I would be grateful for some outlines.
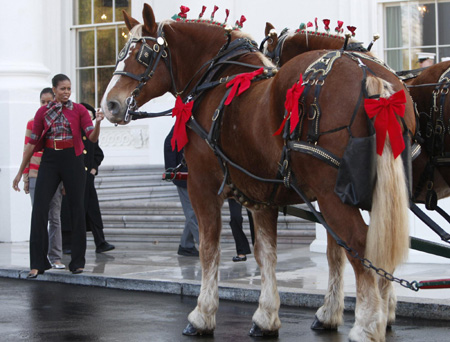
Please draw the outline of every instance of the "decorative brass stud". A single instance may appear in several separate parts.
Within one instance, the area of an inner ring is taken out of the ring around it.
[[[247,201],[243,202],[244,207],[245,206],[248,206],[250,204],[248,203],[250,202]]]
[[[226,25],[224,28],[225,32],[228,34],[230,34],[233,30],[231,26],[230,25]]]
[[[243,203],[244,201],[244,197],[242,196],[240,196],[239,199],[238,199],[240,203]]]
[[[269,35],[270,37],[277,36],[277,31],[275,29],[271,29],[269,32]]]
[[[272,74],[276,75],[275,74],[279,71],[278,70],[277,68],[273,68],[272,70]]]
[[[83,140],[86,140],[87,139],[86,136],[83,136]]]
[[[83,154],[87,154],[87,150],[83,150]]]
[[[380,38],[380,34],[378,33],[374,33],[373,38],[373,40],[374,42]]]
[[[236,197],[239,193],[238,190],[234,190],[233,193]]]
[[[89,168],[85,167],[85,171],[89,170],[87,169]]]

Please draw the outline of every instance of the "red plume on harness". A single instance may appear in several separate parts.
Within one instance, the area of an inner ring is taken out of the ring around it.
[[[215,12],[219,9],[219,7],[215,5],[214,8],[213,12],[211,14],[211,20],[215,20],[214,19]]]
[[[402,153],[405,148],[405,144],[403,139],[401,127],[397,119],[396,114],[403,118],[405,111],[406,96],[403,89],[391,95],[389,98],[369,99],[365,99],[364,103],[364,107],[369,118],[375,118],[375,122],[374,124],[376,132],[377,154],[382,155],[386,137],[389,134],[392,150],[395,158]]]
[[[347,26],[347,29],[351,32],[352,36],[355,36],[355,32],[356,28],[355,26]]]
[[[189,102],[184,104],[180,96],[178,96],[176,100],[175,106],[172,111],[172,117],[176,117],[173,136],[171,140],[171,144],[173,151],[177,146],[178,152],[186,145],[188,141],[186,129],[186,123],[190,118],[192,114],[192,110],[194,101]]]
[[[324,27],[327,33],[330,31],[330,26],[329,28],[330,20],[328,19],[323,19]]]
[[[180,10],[181,12],[177,15],[180,17],[186,19],[187,17],[187,12],[191,11],[190,10],[189,7],[184,6],[180,6]]]
[[[338,25],[335,29],[335,30],[338,34],[343,32],[343,31],[342,27],[344,22],[342,21],[337,21],[337,25]]]
[[[226,16],[224,22],[225,24],[227,22],[230,12],[230,10],[228,9],[225,10]]]
[[[227,89],[232,86],[232,88],[224,104],[229,105],[235,97],[241,95],[245,91],[250,88],[251,80],[255,77],[263,73],[264,69],[265,68],[261,68],[253,72],[240,74],[236,76],[230,81],[226,85]]]
[[[277,131],[272,135],[280,135],[285,127],[286,121],[290,118],[291,122],[290,131],[291,135],[292,133],[299,122],[299,109],[298,111],[299,100],[302,94],[305,87],[302,83],[303,83],[302,74],[300,74],[299,81],[294,84],[287,92],[286,96],[285,107],[287,113],[282,123]]]
[[[202,18],[207,7],[206,6],[202,6],[202,10],[200,14],[199,15],[199,19]]]
[[[243,14],[240,19],[241,20],[237,20],[235,24],[235,27],[239,28],[240,30],[243,26],[243,24],[246,20],[246,18]]]

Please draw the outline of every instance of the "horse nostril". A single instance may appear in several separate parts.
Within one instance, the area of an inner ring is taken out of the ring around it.
[[[108,101],[107,106],[107,107],[109,111],[112,115],[116,115],[120,114],[120,103],[118,101],[112,100],[114,101]]]

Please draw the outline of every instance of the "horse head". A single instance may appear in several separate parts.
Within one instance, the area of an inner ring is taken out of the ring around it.
[[[167,43],[162,31],[162,26],[156,23],[153,9],[145,3],[143,11],[144,24],[140,23],[123,11],[124,19],[127,27],[130,31],[130,38],[118,56],[115,70],[102,99],[101,106],[103,111],[110,122],[120,124],[127,124],[130,120],[126,115],[128,109],[134,109],[144,104],[153,98],[160,96],[171,90],[173,85],[170,70],[170,60]],[[154,78],[158,82],[150,82]]]

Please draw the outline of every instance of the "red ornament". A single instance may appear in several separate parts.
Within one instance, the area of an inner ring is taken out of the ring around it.
[[[224,23],[226,23],[228,19],[230,12],[230,10],[228,9],[225,10],[226,14],[226,17]]]
[[[207,7],[206,6],[202,6],[202,10],[200,14],[199,13],[199,18],[202,18]]]
[[[329,27],[330,21],[329,19],[328,19],[324,19],[323,21],[325,29],[327,32],[331,29]]]
[[[312,27],[313,25],[313,23],[312,22],[308,22],[306,26],[308,27]]]
[[[337,33],[341,33],[343,31],[342,27],[344,22],[342,21],[337,21],[337,25],[338,25],[335,29],[335,30]]]
[[[178,96],[176,100],[175,106],[172,111],[172,117],[176,117],[173,136],[171,140],[171,145],[173,150],[177,149],[179,152],[186,145],[188,141],[186,129],[186,123],[190,118],[192,114],[192,110],[194,101],[189,102],[184,104],[180,96]]]
[[[177,15],[181,18],[182,18],[186,19],[187,17],[187,12],[191,11],[190,10],[188,7],[184,6],[180,6],[180,8],[181,12]]]
[[[215,19],[214,18],[215,13],[219,8],[219,7],[215,5],[214,8],[214,9],[211,15],[211,20]]]
[[[376,130],[377,154],[382,155],[387,134],[389,134],[394,160],[405,148],[405,144],[403,139],[401,127],[396,117],[396,114],[402,117],[404,116],[406,99],[404,89],[392,94],[389,98],[369,99],[365,99],[364,103],[364,107],[369,118],[376,117],[374,125]]]
[[[285,104],[285,108],[287,112],[286,116],[283,121],[278,130],[273,135],[280,135],[284,129],[287,119],[291,119],[290,133],[292,133],[299,122],[299,116],[298,103],[301,96],[305,87],[303,84],[302,74],[300,74],[299,81],[297,82],[287,91]]]
[[[317,22],[318,18],[316,16],[315,21],[315,27],[316,33],[318,30],[318,26]]]
[[[356,28],[355,26],[347,26],[347,29],[351,32],[352,36],[355,36],[355,32]]]
[[[253,72],[240,74],[236,76],[230,81],[226,85],[227,89],[231,86],[233,86],[225,102],[225,105],[229,105],[235,97],[240,95],[249,88],[251,84],[251,80],[255,77],[263,73],[264,69],[265,68],[261,68]]]

